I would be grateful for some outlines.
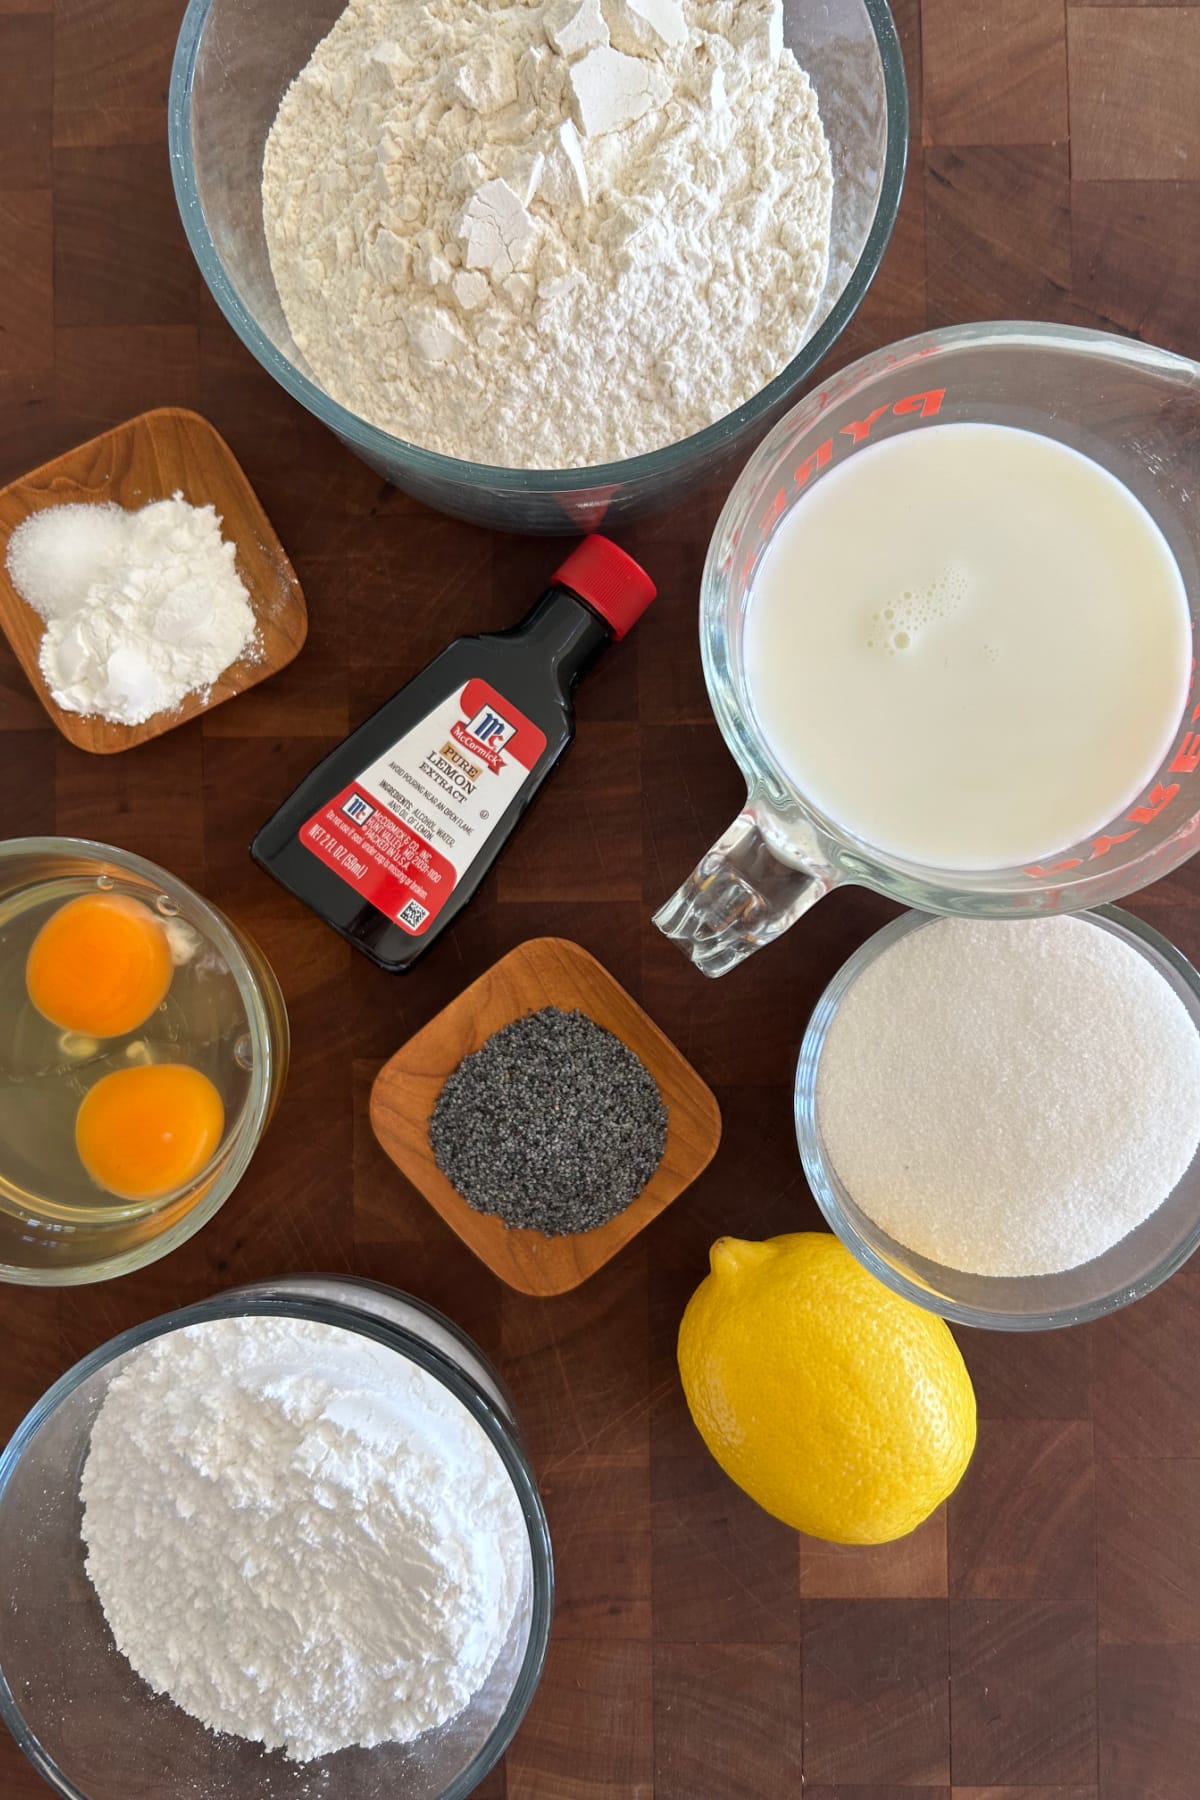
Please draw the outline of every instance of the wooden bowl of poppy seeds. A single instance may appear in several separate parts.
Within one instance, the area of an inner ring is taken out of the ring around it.
[[[567,939],[531,939],[499,961],[402,1047],[377,1076],[371,1096],[372,1129],[391,1158],[462,1239],[501,1279],[523,1292],[545,1296],[570,1290],[602,1266],[701,1173],[717,1150],[721,1126],[716,1098],[672,1043],[596,959]]]

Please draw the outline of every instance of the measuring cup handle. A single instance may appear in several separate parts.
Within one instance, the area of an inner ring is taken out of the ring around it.
[[[833,886],[833,877],[793,868],[775,855],[764,836],[753,810],[744,810],[676,892],[654,915],[654,922],[666,936],[676,941],[704,975],[720,977],[756,950],[779,936]]]

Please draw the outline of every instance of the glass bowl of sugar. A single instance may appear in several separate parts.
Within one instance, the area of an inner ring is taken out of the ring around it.
[[[905,164],[909,112],[901,50],[886,0],[738,0],[735,6],[697,8],[688,0],[605,0],[539,7],[490,5],[469,15],[448,7],[345,10],[344,0],[190,0],[178,40],[169,93],[169,154],[183,225],[205,281],[236,334],[275,380],[386,479],[443,511],[501,530],[558,533],[610,528],[638,511],[671,504],[738,458],[791,403],[848,324],[876,272],[895,223]],[[825,276],[810,271],[813,240],[805,223],[784,232],[790,197],[812,174],[796,133],[811,115],[762,106],[796,65],[779,61],[779,35],[814,88],[827,143]],[[271,164],[288,191],[271,201],[287,245],[264,225],[264,154],[286,94],[288,136]],[[484,240],[499,189],[509,214],[503,260]],[[338,20],[341,50],[323,50],[307,105],[300,73]],[[622,84],[655,104],[637,119],[611,117]],[[341,107],[344,141],[324,152],[315,140]],[[337,203],[324,220],[300,218],[308,200],[329,192]],[[751,66],[753,93],[739,125],[743,73]],[[446,166],[412,162],[446,145]],[[766,247],[772,270],[747,259]],[[556,360],[538,362],[552,338]],[[519,239],[518,267],[504,260]]]
[[[552,1559],[545,1516],[506,1388],[481,1351],[450,1321],[410,1296],[350,1277],[293,1276],[230,1292],[131,1328],[85,1357],[43,1396],[0,1455],[0,1716],[51,1789],[66,1800],[130,1800],[131,1795],[199,1795],[214,1800],[464,1800],[504,1752],[530,1704],[544,1664],[553,1607]]]
[[[1200,976],[1169,941],[1123,909],[1105,907],[1074,916],[1013,921],[946,919],[908,911],[869,939],[840,969],[815,1007],[801,1046],[793,1097],[804,1174],[828,1223],[863,1265],[894,1291],[958,1324],[1013,1331],[1051,1330],[1095,1319],[1144,1297],[1182,1265],[1200,1243]]]

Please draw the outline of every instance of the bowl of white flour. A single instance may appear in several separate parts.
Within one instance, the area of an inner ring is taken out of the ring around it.
[[[806,1176],[829,1225],[873,1274],[904,1296],[957,1323],[1028,1332],[1090,1321],[1134,1302],[1168,1278],[1200,1247],[1200,976],[1173,945],[1127,911],[1104,907],[1072,916],[1001,920],[904,914],[870,938],[838,971],[815,1008],[799,1053],[795,1092],[797,1133]]]
[[[901,55],[885,0],[470,0],[304,0],[282,9],[261,0],[191,0],[181,30],[170,87],[170,149],[176,192],[192,249],[218,304],[249,349],[281,384],[386,478],[446,511],[507,530],[588,530],[677,498],[739,453],[789,404],[850,319],[878,265],[893,226],[904,168],[908,113]]]
[[[554,1596],[547,1522],[502,1382],[455,1326],[408,1297],[345,1278],[302,1277],[224,1295],[125,1332],[69,1370],[24,1421],[0,1458],[0,1715],[52,1788],[73,1800],[130,1800],[131,1795],[287,1800],[462,1800],[506,1749],[534,1693],[544,1660]]]

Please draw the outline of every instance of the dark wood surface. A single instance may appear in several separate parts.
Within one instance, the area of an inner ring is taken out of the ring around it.
[[[739,805],[740,784],[706,708],[695,639],[697,578],[720,491],[625,534],[662,586],[657,606],[587,684],[578,744],[486,890],[417,973],[390,980],[357,956],[249,864],[249,835],[314,760],[458,630],[510,622],[555,563],[556,546],[489,535],[439,518],[381,485],[251,363],[208,301],[177,224],[165,158],[164,96],[179,0],[0,0],[0,481],[149,405],[183,403],[211,417],[245,466],[297,567],[312,612],[309,644],[288,671],[209,717],[117,758],[88,757],[58,739],[12,660],[0,663],[0,820],[6,835],[55,830],[107,839],[159,859],[253,930],[278,968],[293,1020],[295,1059],[279,1115],[238,1193],[195,1242],[141,1275],[89,1290],[3,1290],[0,1431],[74,1359],[126,1324],[240,1281],[292,1269],[355,1269],[422,1294],[477,1335],[514,1387],[555,1533],[560,1599],[548,1669],[532,1710],[486,1800],[771,1800],[800,1793],[822,1800],[1191,1800],[1200,1774],[1200,1268],[1099,1327],[1028,1339],[961,1333],[981,1404],[980,1449],[947,1511],[903,1545],[857,1553],[800,1542],[735,1491],[701,1449],[679,1396],[672,1346],[681,1309],[722,1230],[760,1236],[817,1222],[795,1154],[787,1092],[795,1050],[818,990],[889,908],[863,892],[838,894],[738,975],[706,985],[652,929],[648,917]],[[915,105],[912,165],[895,241],[837,360],[930,323],[1009,315],[1102,324],[1200,355],[1200,8],[1027,0],[903,1],[900,11]],[[695,1188],[577,1293],[542,1302],[512,1292],[486,1273],[373,1143],[366,1112],[371,1079],[399,1044],[507,948],[541,933],[571,936],[599,955],[718,1091],[726,1126],[719,1156]],[[1134,902],[1191,956],[1200,956],[1199,864]],[[38,1800],[40,1782],[5,1740],[0,1755],[3,1800]]]

